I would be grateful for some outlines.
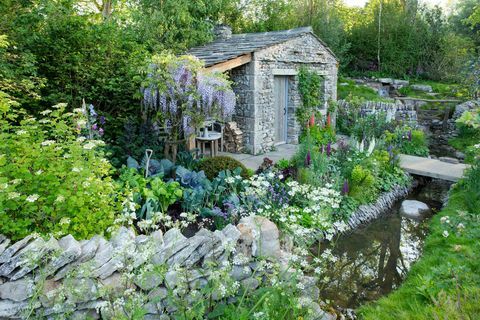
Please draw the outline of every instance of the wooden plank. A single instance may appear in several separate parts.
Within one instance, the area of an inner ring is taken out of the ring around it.
[[[252,54],[248,53],[235,58],[207,67],[205,70],[210,71],[223,72],[232,69],[250,62],[252,59]]]

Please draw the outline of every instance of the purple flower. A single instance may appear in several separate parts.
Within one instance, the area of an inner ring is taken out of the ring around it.
[[[89,110],[90,114],[92,117],[96,117],[97,115],[97,114],[94,109],[94,107],[91,103],[89,106]]]
[[[407,136],[409,141],[413,140],[412,139],[412,130],[410,130],[409,129],[408,134]]]
[[[215,207],[212,209],[212,213],[216,216],[224,218],[226,220],[228,216],[227,213],[223,212],[219,207]]]
[[[311,162],[311,156],[310,151],[308,151],[305,159],[305,165],[306,167],[310,166]]]
[[[349,186],[347,178],[346,180],[345,178],[344,183],[342,189],[342,193],[343,195],[347,195],[349,192]]]
[[[96,123],[92,125],[92,130],[97,130],[98,128],[97,124]]]
[[[103,136],[104,132],[104,129],[102,128],[101,127],[98,131],[99,135],[102,136]]]
[[[327,145],[327,149],[326,150],[327,156],[330,156],[331,154],[331,145],[330,141]]]
[[[100,116],[100,120],[99,118],[100,124],[104,125],[106,121],[104,116]]]

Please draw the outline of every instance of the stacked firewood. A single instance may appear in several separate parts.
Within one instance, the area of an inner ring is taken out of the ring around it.
[[[224,133],[224,147],[226,152],[236,153],[240,153],[243,148],[243,133],[238,126],[236,122],[232,121],[225,124]]]

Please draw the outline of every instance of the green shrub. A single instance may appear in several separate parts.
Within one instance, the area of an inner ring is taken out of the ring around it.
[[[396,147],[401,153],[409,155],[422,156],[428,156],[429,154],[428,144],[427,140],[423,131],[419,130],[413,130],[408,127],[401,128],[397,128],[394,133],[386,132],[385,141],[387,145],[389,144]]]
[[[116,206],[114,196],[116,190],[110,174],[112,170],[111,165],[96,148],[102,142],[78,137],[76,128],[85,124],[82,110],[73,113],[64,113],[65,104],[54,106],[54,110],[44,110],[42,119],[38,120],[19,111],[7,111],[0,115],[0,210],[0,232],[15,240],[34,232],[59,236],[71,234],[78,238],[87,238],[95,234],[102,234],[113,223]]]
[[[350,184],[350,189],[349,196],[350,196],[361,204],[366,204],[372,202],[377,196],[378,192],[375,181],[375,177],[371,171],[359,165],[358,165],[353,168],[351,175]]]
[[[228,170],[234,170],[237,168],[241,168],[241,173],[240,175],[244,178],[248,178],[248,171],[246,167],[239,161],[230,157],[226,156],[215,156],[217,157],[206,158],[202,160],[199,164],[197,168],[199,171],[202,170],[204,171],[207,178],[211,180],[218,176],[221,171]]]
[[[329,143],[332,143],[336,141],[336,137],[334,129],[330,125],[322,126],[316,125],[303,131],[302,135],[300,138],[301,141],[305,140],[308,133],[311,137],[312,143],[318,146],[325,146]]]

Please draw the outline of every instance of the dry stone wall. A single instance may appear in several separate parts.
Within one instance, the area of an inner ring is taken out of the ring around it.
[[[237,226],[229,225],[220,231],[201,230],[192,237],[186,239],[178,229],[172,229],[163,234],[160,230],[148,235],[135,235],[133,230],[122,227],[108,240],[98,235],[88,240],[77,241],[70,234],[60,239],[29,236],[17,242],[12,242],[4,236],[0,236],[0,319],[36,318],[51,319],[116,319],[120,314],[128,318],[130,314],[125,310],[129,304],[136,304],[146,312],[145,319],[169,319],[182,303],[194,303],[199,297],[192,294],[217,279],[221,281],[220,289],[212,293],[210,298],[220,300],[230,288],[236,285],[249,289],[256,289],[266,278],[262,275],[271,272],[268,261],[278,263],[286,269],[288,253],[280,249],[279,232],[275,224],[262,217],[250,217],[242,219]],[[304,283],[310,296],[306,297],[317,311],[310,319],[325,319],[329,317],[316,304],[319,292],[314,279],[303,275],[297,280]]]
[[[394,102],[368,101],[364,102],[361,106],[361,110],[368,114],[375,112],[380,112],[391,113],[393,119],[404,121],[414,126],[418,125],[417,124],[417,114],[415,106],[412,104],[405,104],[398,100]],[[339,107],[346,108],[346,109],[351,108],[350,103],[345,100],[339,100],[338,103]]]

